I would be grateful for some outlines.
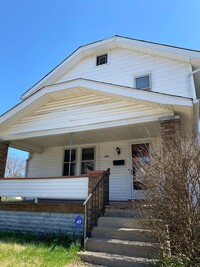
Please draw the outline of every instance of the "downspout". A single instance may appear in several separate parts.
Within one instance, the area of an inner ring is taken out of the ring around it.
[[[199,126],[200,128],[199,112],[199,104],[200,104],[198,99],[196,100],[194,100],[193,103],[193,125],[194,133],[193,133],[195,137],[198,137],[200,130]]]
[[[187,81],[189,90],[193,99],[197,97],[196,96],[195,97],[191,90],[190,86],[190,82],[189,78],[200,71],[200,68],[197,69],[191,72],[187,75]],[[196,94],[196,89],[195,91],[195,96]]]
[[[32,152],[29,152],[28,156],[26,160],[25,171],[25,175],[24,173],[25,177],[28,177],[28,169],[29,165],[28,167],[29,163],[30,159],[31,161],[32,156]]]
[[[200,68],[197,69],[188,74],[188,77],[190,77],[190,76],[195,74],[196,73],[200,71]]]
[[[197,100],[193,100],[193,107],[194,105],[193,112],[193,119],[194,133],[195,137],[198,136],[198,135],[200,131],[200,127],[199,112],[199,99],[195,99]],[[199,72],[200,72],[200,68],[197,69],[189,73],[187,77],[188,77],[188,84],[189,82],[189,78],[195,74]]]

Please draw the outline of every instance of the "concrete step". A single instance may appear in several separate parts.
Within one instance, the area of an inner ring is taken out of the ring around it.
[[[89,251],[102,252],[114,254],[123,255],[132,257],[153,258],[158,258],[159,256],[159,250],[156,244],[154,243],[147,242],[129,241],[113,239],[93,238],[89,238],[86,243],[86,250]]]
[[[113,216],[115,217],[108,216],[110,217],[103,216],[98,219],[98,226],[102,227],[113,228],[124,228],[141,229],[147,229],[149,228],[145,222],[141,219],[137,218],[121,217]]]
[[[89,262],[89,263],[102,265],[110,267],[155,267],[156,265],[157,260],[153,259],[139,258],[132,257],[119,255],[117,254],[104,253],[98,252],[92,252],[87,251],[79,253],[79,255],[83,261]]]
[[[101,226],[93,228],[92,235],[92,237],[101,238],[108,238],[124,240],[131,241],[138,241],[149,242],[156,241],[155,236],[154,238],[153,233],[151,230],[147,229],[141,229],[121,228],[114,228],[100,227]]]
[[[105,208],[105,212],[104,216],[120,217],[141,218],[142,218],[143,213],[140,212],[140,211],[132,209],[120,207],[118,208],[114,206],[110,206]]]

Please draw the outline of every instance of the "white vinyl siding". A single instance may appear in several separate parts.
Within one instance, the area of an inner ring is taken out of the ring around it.
[[[57,82],[61,82],[73,79],[79,78],[83,78],[105,82],[134,87],[133,80],[133,76],[139,76],[145,73],[152,73],[153,79],[154,81],[152,90],[155,91],[169,94],[190,97],[187,82],[187,76],[190,71],[190,64],[166,59],[164,58],[149,55],[123,49],[118,49],[110,51],[111,63],[104,68],[99,69],[93,66],[93,56],[87,57],[80,62],[71,70],[60,78]]]
[[[52,147],[44,149],[44,150],[42,154],[34,153],[31,154],[31,157],[28,162],[27,177],[58,177],[62,175],[63,167],[63,161],[64,151],[62,147]]]
[[[131,144],[138,143],[149,142],[151,148],[156,149],[160,144],[160,138],[151,138],[149,139],[121,140],[117,141],[107,142],[103,142],[99,143],[99,146],[96,146],[95,153],[96,166],[95,169],[107,170],[109,168],[111,169],[110,182],[110,200],[126,200],[131,197],[131,185],[132,177],[130,173],[129,169],[131,169],[131,149],[130,151]],[[28,166],[28,177],[43,177],[62,176],[63,155],[64,147],[51,147],[53,148],[45,149],[44,154],[38,154],[34,153],[32,159],[30,159]],[[125,160],[125,165],[115,166],[113,164],[113,160]],[[77,147],[78,154],[80,152],[82,147],[85,147],[85,145],[81,145]],[[116,151],[116,147],[118,147],[121,149],[121,153],[119,156]],[[79,163],[80,166],[80,160]]]

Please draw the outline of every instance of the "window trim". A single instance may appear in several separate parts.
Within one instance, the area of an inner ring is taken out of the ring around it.
[[[99,167],[99,144],[97,143],[93,143],[89,144],[79,144],[81,145],[74,144],[71,148],[76,150],[76,170],[75,168],[76,173],[75,176],[81,176],[81,171],[82,149],[85,148],[94,148],[94,170],[98,169]],[[70,150],[70,146],[63,146],[62,149],[62,158],[60,161],[60,176],[64,176],[63,175],[64,162],[65,150]]]
[[[107,64],[108,60],[108,54],[107,53],[102,55],[96,56],[96,66],[99,66]],[[105,58],[105,63],[101,63],[100,65],[101,58]]]
[[[93,60],[93,67],[96,68],[100,68],[104,66],[106,66],[110,64],[110,59],[111,57],[109,52],[104,52],[106,53],[103,53],[95,55],[94,59]],[[99,65],[97,65],[97,57],[102,56],[104,55],[107,55],[107,63]]]
[[[76,153],[75,168],[75,175],[74,173],[75,177],[77,175],[77,171],[78,167],[77,169],[78,163],[78,151],[77,147],[72,147],[71,150],[75,150],[76,152],[74,153]],[[66,147],[68,148],[64,148],[63,153],[62,168],[62,176],[67,176],[69,175],[65,175],[63,174],[64,170],[64,165],[65,163],[69,163],[70,162],[66,162],[64,161],[65,157],[65,152],[66,150],[70,150],[70,148]]]
[[[150,73],[146,73],[141,75],[135,76],[134,77],[134,87],[139,90],[150,90],[148,91],[152,90],[152,74]],[[136,83],[136,79],[139,78],[145,77],[148,76],[149,78],[149,87],[145,88],[137,88]]]
[[[79,161],[80,167],[80,173],[81,175],[82,162],[87,162],[87,160],[86,160],[82,160],[82,153],[83,149],[92,148],[94,149],[94,161],[93,159],[94,163],[94,171],[96,168],[96,146],[82,146],[84,147],[80,147],[80,163]],[[88,161],[92,161],[90,160],[88,160]]]

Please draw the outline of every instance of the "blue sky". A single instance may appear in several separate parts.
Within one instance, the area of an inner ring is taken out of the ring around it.
[[[177,46],[200,50],[200,22],[199,18],[200,6],[200,0],[88,0],[0,0],[0,31],[1,35],[0,50],[0,114],[2,114],[20,101],[19,97],[23,93],[51,70],[78,47],[82,45],[118,34],[123,36]]]

